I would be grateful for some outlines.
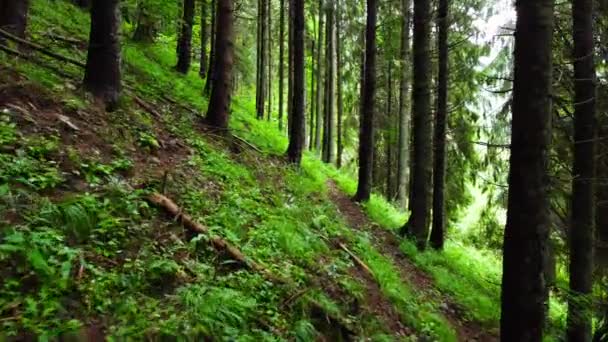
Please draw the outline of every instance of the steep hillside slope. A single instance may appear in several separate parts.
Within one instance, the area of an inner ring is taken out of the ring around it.
[[[252,100],[247,89],[238,89],[232,105],[231,135],[208,130],[200,120],[207,101],[201,94],[203,82],[194,71],[183,77],[173,72],[175,44],[169,39],[157,45],[127,45],[123,46],[124,95],[117,111],[106,112],[79,88],[80,67],[29,50],[21,56],[0,53],[0,280],[0,339],[68,338],[90,340],[134,338],[157,340],[173,337],[199,340],[204,338],[250,340],[343,340],[367,338],[374,340],[494,340],[497,296],[491,284],[500,276],[492,272],[489,280],[460,276],[468,264],[442,265],[443,257],[432,254],[415,255],[407,243],[401,244],[390,230],[406,217],[375,196],[364,209],[355,205],[340,191],[353,192],[353,180],[307,154],[300,170],[289,168],[282,157],[287,142],[273,123],[256,121]],[[31,16],[29,38],[54,52],[81,62],[85,58],[87,15],[66,2],[34,1]],[[175,216],[149,200],[152,194],[162,194],[180,206]],[[208,231],[199,235],[184,225],[185,214]],[[404,258],[404,252],[409,253],[426,274]],[[470,292],[478,293],[481,303],[472,300]],[[239,252],[245,259],[234,260]]]

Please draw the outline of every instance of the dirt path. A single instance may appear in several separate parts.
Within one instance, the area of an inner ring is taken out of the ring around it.
[[[450,323],[456,331],[460,341],[477,341],[490,342],[499,341],[497,336],[483,329],[478,323],[464,320],[461,308],[449,298],[436,289],[430,276],[415,266],[399,248],[400,242],[397,236],[373,223],[356,203],[355,203],[339,189],[333,180],[329,180],[327,184],[330,197],[351,227],[360,230],[370,231],[375,239],[373,241],[375,247],[386,256],[390,257],[399,270],[402,279],[411,284],[424,295],[434,299],[441,303],[440,308],[444,316]]]

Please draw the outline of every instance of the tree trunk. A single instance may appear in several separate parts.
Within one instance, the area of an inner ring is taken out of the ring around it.
[[[183,16],[180,35],[178,43],[179,47],[178,59],[176,67],[177,71],[183,74],[187,74],[189,70],[191,62],[192,34],[192,29],[194,22],[195,0],[184,0]]]
[[[200,65],[199,72],[199,76],[204,79],[207,75],[207,40],[209,35],[207,21],[208,5],[207,0],[201,0],[201,7],[200,22],[201,28],[200,27],[201,44]]]
[[[334,109],[335,105],[334,96],[334,62],[335,58],[334,43],[334,6],[333,2],[328,2],[326,13],[327,18],[326,33],[326,63],[325,86],[324,126],[323,135],[323,151],[322,158],[325,163],[331,163],[334,158],[334,135],[333,131],[334,125]]]
[[[209,64],[207,72],[208,73],[203,92],[207,96],[211,95],[211,90],[214,81],[216,77],[215,62],[216,64],[216,45],[218,26],[216,23],[217,15],[218,17],[219,6],[217,2],[222,0],[212,0],[211,7],[211,39],[209,59]]]
[[[310,83],[311,87],[310,96],[310,109],[309,132],[309,142],[308,147],[311,152],[314,148],[314,143],[315,107],[314,103],[316,91],[315,88],[315,66],[314,62],[315,50],[315,42],[313,38],[311,41],[311,64]]]
[[[156,37],[156,33],[157,29],[155,21],[151,17],[148,12],[143,1],[140,1],[138,5],[138,14],[136,28],[133,34],[132,40],[135,42],[144,43],[148,44],[153,43]]]
[[[337,70],[337,106],[338,104],[337,112],[337,151],[336,164],[337,168],[342,168],[343,148],[344,148],[342,139],[343,135],[343,109],[344,111],[342,84],[342,56],[341,23],[342,19],[341,4],[339,0],[337,0],[336,6],[337,10],[336,21],[336,32],[337,40],[336,46]]]
[[[376,34],[377,12],[377,4],[376,0],[367,0],[367,11],[365,63],[365,76],[363,100],[363,110],[360,130],[359,149],[359,164],[358,187],[354,199],[359,202],[363,202],[369,200],[371,194],[374,142],[374,123],[376,75]]]
[[[316,116],[315,139],[315,148],[317,151],[321,151],[322,143],[321,136],[323,128],[323,120],[321,114],[321,110],[322,106],[321,102],[322,96],[322,88],[321,84],[322,80],[322,54],[323,26],[323,1],[319,0],[318,15],[318,26],[317,49],[317,62],[316,77],[317,81],[316,86],[317,92],[316,90],[315,111]]]
[[[279,49],[279,106],[278,110],[279,128],[280,131],[283,132],[283,126],[284,114],[283,110],[284,106],[284,53],[285,27],[285,0],[280,0],[280,26]]]
[[[402,0],[402,17],[400,63],[401,67],[399,98],[399,132],[398,165],[398,188],[397,201],[400,208],[405,209],[407,204],[409,178],[410,134],[410,115],[408,106],[409,82],[409,69],[410,35],[409,31],[410,23],[410,0]]]
[[[267,90],[267,99],[268,103],[267,108],[267,120],[270,121],[272,114],[272,41],[271,37],[272,27],[272,17],[271,6],[272,0],[267,0],[267,21],[268,19],[267,28],[267,55],[268,67]]]
[[[0,0],[0,28],[20,38],[24,38],[26,30],[29,4],[29,0]],[[0,37],[0,43],[3,43],[3,39]]]
[[[234,8],[232,0],[217,0],[217,32],[215,40],[215,50],[217,54],[214,68],[214,72],[217,78],[214,83],[209,101],[206,119],[211,126],[227,130],[229,121],[231,94],[231,89],[233,62],[233,14]]]
[[[572,4],[573,17],[574,69],[575,101],[574,108],[574,150],[571,215],[570,239],[569,243],[570,251],[570,265],[569,269],[571,297],[569,297],[567,327],[568,341],[591,341],[592,325],[592,308],[587,297],[592,294],[593,279],[592,274],[593,270],[595,203],[594,192],[595,166],[595,142],[596,138],[595,125],[595,77],[593,27],[593,0],[574,0]]]
[[[287,94],[288,100],[287,104],[288,108],[288,120],[287,124],[288,128],[288,134],[290,137],[292,130],[291,126],[292,122],[293,108],[293,91],[294,67],[293,63],[294,53],[294,43],[293,39],[294,31],[294,6],[292,0],[290,0],[288,8],[289,13],[288,20],[288,96]]]
[[[299,165],[301,161],[305,137],[305,115],[304,111],[305,103],[305,77],[304,54],[305,45],[304,42],[304,27],[305,23],[304,10],[304,0],[290,0],[293,7],[293,68],[294,72],[293,91],[293,108],[290,141],[287,153],[289,161],[295,165]]]
[[[433,208],[432,213],[433,217],[430,238],[430,246],[439,250],[443,249],[444,242],[446,213],[445,203],[446,143],[447,113],[448,89],[448,67],[449,63],[448,50],[448,32],[449,26],[448,19],[448,0],[439,0],[437,15],[438,41],[437,40],[439,55],[438,65],[437,106],[437,111],[435,116],[434,145],[433,198]]]
[[[518,18],[516,23],[514,73],[514,86],[512,104],[512,130],[507,221],[504,235],[503,258],[501,341],[541,341],[546,314],[547,285],[542,267],[547,254],[550,221],[548,193],[548,158],[551,135],[552,32],[553,28],[553,0],[529,0],[517,2],[516,6]]]
[[[414,0],[414,32],[413,53],[414,57],[413,72],[413,91],[412,96],[413,102],[412,111],[414,122],[414,137],[413,146],[414,150],[412,184],[412,213],[408,221],[401,230],[402,234],[406,233],[414,237],[418,248],[424,249],[428,238],[430,214],[430,198],[429,193],[431,186],[432,164],[432,146],[431,125],[432,119],[430,101],[430,82],[431,78],[430,55],[430,2],[426,0]]]
[[[264,119],[264,115],[266,95],[266,84],[265,80],[266,76],[266,63],[267,65],[266,56],[267,50],[266,46],[267,24],[267,0],[260,0],[258,9],[259,13],[258,18],[259,31],[258,38],[258,50],[259,56],[258,71],[259,84],[256,90],[257,95],[256,98],[256,117],[260,120]]]
[[[389,60],[387,71],[387,109],[386,107],[387,124],[385,128],[386,162],[385,194],[385,198],[388,200],[392,200],[393,196],[392,177],[393,179],[393,160],[392,156],[393,144],[392,136],[391,132],[394,126],[392,108],[392,64]]]
[[[91,26],[87,58],[83,83],[84,87],[95,96],[103,100],[109,107],[113,107],[118,100],[121,88],[120,58],[119,29],[120,23],[118,5],[120,0],[93,0],[91,8]]]

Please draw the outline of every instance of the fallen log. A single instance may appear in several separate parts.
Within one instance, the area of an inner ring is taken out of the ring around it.
[[[362,269],[369,275],[373,278],[374,276],[373,271],[358,257],[345,246],[342,242],[338,242],[338,247],[339,247],[348,254],[355,263],[359,267]]]
[[[277,276],[261,265],[252,260],[248,259],[239,249],[220,237],[215,236],[210,238],[210,242],[216,250],[225,252],[233,259],[240,262],[250,269],[261,273],[269,281],[280,284],[287,285],[289,292],[296,292],[296,297],[288,300],[293,300],[306,294],[308,289],[298,291],[298,285],[292,281]],[[153,193],[146,198],[153,205],[162,209],[169,214],[184,227],[194,233],[207,235],[210,233],[207,227],[195,221],[188,215],[184,213],[179,206],[169,198],[158,193]],[[335,321],[346,331],[350,334],[355,335],[355,329],[349,322],[339,315],[332,314],[326,310],[324,306],[313,298],[307,298],[310,305],[314,308],[321,311],[325,315]]]
[[[83,62],[58,54],[48,50],[44,47],[37,44],[24,39],[18,37],[4,30],[0,29],[0,35],[6,39],[16,42],[50,57],[72,64],[80,67],[84,68],[87,66]]]

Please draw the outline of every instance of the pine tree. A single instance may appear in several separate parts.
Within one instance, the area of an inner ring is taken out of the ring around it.
[[[207,0],[201,0],[200,27],[201,48],[200,59],[199,76],[204,79],[207,75],[207,41],[209,33],[209,27],[207,24],[207,17],[209,9]]]
[[[553,0],[530,0],[517,2],[516,7],[518,16],[516,25],[511,137],[511,148],[507,220],[504,236],[503,253],[503,270],[501,307],[501,341],[542,341],[543,330],[546,314],[547,286],[543,270],[543,266],[547,249],[550,223],[548,193],[548,152],[551,136],[552,33],[553,29]]]
[[[25,37],[29,4],[29,0],[0,0],[0,29],[4,30],[11,34],[21,38]],[[0,36],[0,43],[2,43],[2,39]]]
[[[195,0],[184,0],[183,5],[183,16],[181,24],[181,29],[178,42],[179,46],[178,61],[177,60],[176,70],[183,74],[187,74],[189,70],[191,62],[192,38],[192,28],[194,24]]]
[[[305,105],[305,76],[304,53],[305,49],[304,36],[305,35],[304,0],[290,0],[293,7],[293,69],[294,73],[293,86],[292,123],[290,126],[291,130],[288,150],[287,155],[290,162],[296,165],[300,165],[305,141],[305,115],[304,111]]]

